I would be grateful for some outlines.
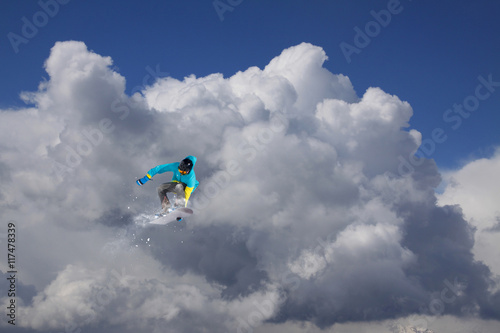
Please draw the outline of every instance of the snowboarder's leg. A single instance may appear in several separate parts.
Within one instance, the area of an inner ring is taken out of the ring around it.
[[[173,182],[167,182],[169,183],[164,183],[160,185],[157,189],[160,201],[163,202],[165,197],[166,197],[168,192],[174,192],[175,186],[179,183]],[[168,197],[167,200],[168,202]]]
[[[171,207],[171,205],[166,195],[164,198],[164,199],[161,204],[162,208],[162,213],[167,213],[168,211]]]
[[[176,199],[175,206],[178,207],[184,207],[185,205],[185,187],[186,185],[182,183],[177,183],[175,187],[174,188],[174,192],[176,195]]]
[[[171,204],[167,196],[168,191],[169,192],[174,192],[175,188],[178,183],[174,182],[167,182],[169,183],[164,183],[160,185],[157,189],[160,200],[162,207],[162,211],[166,213],[171,206]]]

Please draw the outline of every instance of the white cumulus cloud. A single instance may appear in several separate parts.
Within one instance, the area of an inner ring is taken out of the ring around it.
[[[56,42],[44,66],[49,76],[36,91],[21,94],[31,106],[23,110],[1,110],[0,174],[3,182],[0,194],[0,219],[15,221],[19,229],[24,274],[20,282],[31,290],[20,297],[21,326],[33,331],[90,328],[95,331],[189,332],[251,330],[267,325],[302,322],[325,328],[348,322],[380,321],[420,314],[450,282],[458,287],[456,296],[432,315],[464,316],[464,312],[482,318],[499,320],[499,295],[490,289],[494,284],[489,265],[473,259],[474,234],[465,203],[465,217],[457,206],[438,205],[434,190],[441,178],[433,160],[415,160],[411,172],[401,173],[401,156],[409,156],[417,150],[422,136],[416,129],[408,129],[413,112],[410,104],[378,88],[370,88],[358,97],[348,77],[330,72],[322,66],[328,58],[321,47],[305,43],[286,49],[263,69],[251,67],[226,78],[217,73],[202,77],[192,75],[182,79],[163,77],[127,96],[125,78],[114,69],[112,58],[89,51],[83,42]],[[145,228],[135,223],[159,208],[156,187],[170,178],[160,174],[140,188],[134,182],[153,166],[180,160],[188,155],[197,155],[196,173],[200,183],[189,203],[196,213],[178,225]],[[445,203],[457,204],[458,194]],[[485,228],[496,229],[494,219]],[[466,182],[457,174],[458,183]],[[1,304],[8,301],[2,294]]]
[[[486,262],[494,273],[500,276],[500,259],[498,255],[498,246],[500,239],[500,179],[497,175],[500,168],[500,151],[498,148],[491,158],[483,158],[471,161],[458,170],[446,172],[444,176],[446,186],[442,194],[438,196],[440,204],[459,205],[463,210],[464,215],[477,230],[475,237],[476,241],[474,248],[474,253],[477,259]]]

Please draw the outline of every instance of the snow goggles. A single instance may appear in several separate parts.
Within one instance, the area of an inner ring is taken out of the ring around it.
[[[183,175],[185,175],[189,173],[189,171],[184,171],[180,169],[177,170]]]

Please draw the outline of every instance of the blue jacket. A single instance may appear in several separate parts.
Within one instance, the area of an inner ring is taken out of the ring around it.
[[[147,176],[151,179],[154,175],[163,173],[171,171],[173,174],[172,181],[177,182],[181,182],[186,184],[185,193],[185,198],[187,202],[191,194],[197,187],[199,183],[196,179],[194,168],[197,160],[196,156],[189,156],[185,157],[193,162],[193,168],[188,174],[184,175],[181,174],[178,169],[180,162],[176,162],[167,164],[159,165],[153,168],[148,171]]]

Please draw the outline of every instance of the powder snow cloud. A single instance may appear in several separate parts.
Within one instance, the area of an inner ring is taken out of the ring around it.
[[[19,226],[22,276],[21,281],[28,291],[20,299],[20,325],[33,331],[82,329],[156,332],[249,331],[267,322],[308,321],[322,328],[343,322],[381,320],[419,314],[446,288],[447,303],[429,310],[431,315],[474,316],[499,320],[500,296],[491,289],[495,282],[488,265],[473,259],[474,229],[457,205],[438,205],[433,189],[442,181],[434,161],[421,158],[411,173],[401,174],[400,156],[408,156],[419,148],[421,135],[409,125],[413,110],[408,103],[377,88],[370,88],[359,98],[348,77],[325,70],[326,55],[320,47],[305,43],[287,48],[263,69],[252,67],[226,78],[219,74],[179,79],[164,77],[130,96],[125,93],[126,79],[113,69],[112,59],[88,50],[84,42],[56,42],[44,66],[49,76],[35,92],[24,92],[21,97],[30,105],[29,109],[0,111],[0,172],[3,182],[0,192],[1,220],[15,220]],[[198,157],[196,172],[201,184],[189,201],[196,212],[184,225],[144,228],[135,224],[159,207],[155,186],[170,179],[160,174],[141,188],[134,181],[155,165],[177,161],[191,154]]]

